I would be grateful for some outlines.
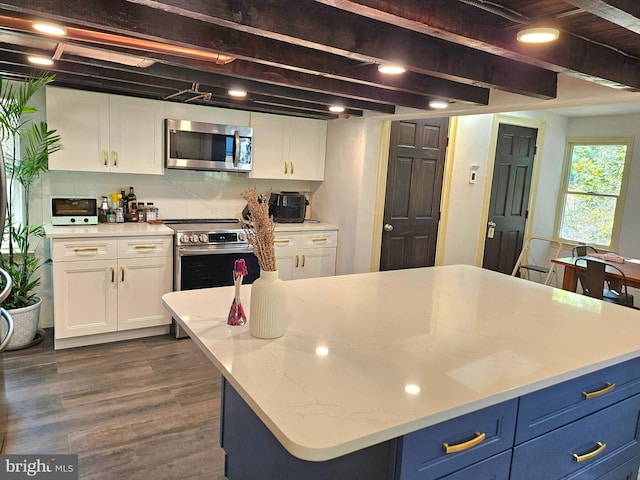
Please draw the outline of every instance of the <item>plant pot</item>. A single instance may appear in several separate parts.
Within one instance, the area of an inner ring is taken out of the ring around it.
[[[12,340],[9,343],[7,350],[17,350],[31,345],[35,338],[38,332],[38,326],[42,301],[39,297],[36,303],[32,305],[20,308],[8,310],[14,321],[14,332]],[[3,324],[0,328],[0,339],[4,336],[5,332],[1,331],[7,327]]]
[[[251,285],[251,291],[249,317],[249,331],[252,336],[259,338],[276,338],[282,336],[286,332],[288,325],[288,320],[286,308],[286,291],[285,282],[279,279],[278,271],[265,271],[261,270],[259,278]]]

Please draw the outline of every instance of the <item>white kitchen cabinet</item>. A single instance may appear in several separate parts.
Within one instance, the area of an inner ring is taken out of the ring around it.
[[[279,277],[283,280],[329,276],[335,275],[335,268],[337,248],[337,230],[315,230],[313,231],[295,231],[275,232],[275,248],[276,262],[279,273]]]
[[[122,96],[53,87],[46,87],[47,120],[49,128],[56,130],[61,137],[61,150],[49,157],[49,170],[62,170],[146,174],[164,174],[163,151],[162,147],[164,110],[163,102]]]
[[[74,346],[100,342],[90,336],[144,328],[169,325],[172,319],[162,304],[161,296],[172,290],[172,236],[144,236],[142,237],[59,239],[52,239],[54,320],[56,348],[64,344],[64,340],[79,337],[86,339],[66,346]]]
[[[253,169],[250,175],[253,178],[307,180],[324,180],[324,174],[326,147],[327,121],[257,113],[251,113],[251,125],[254,129],[253,156]]]

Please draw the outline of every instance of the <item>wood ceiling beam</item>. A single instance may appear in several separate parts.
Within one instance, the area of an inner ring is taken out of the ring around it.
[[[607,20],[614,24],[640,34],[640,3],[636,0],[565,0],[566,2],[594,15]]]
[[[365,62],[382,63],[392,61],[399,61],[415,72],[437,76],[458,82],[494,88],[541,98],[553,98],[556,94],[556,74],[534,66],[525,64],[417,33],[392,25],[345,12],[307,0],[246,0],[242,2],[227,0],[127,0],[130,2],[206,22],[223,27],[343,56]]]
[[[352,82],[353,77],[359,78],[358,83],[366,85],[375,85],[375,76],[365,74],[361,63],[328,53],[313,51],[306,48],[223,28],[184,17],[179,17],[125,2],[100,2],[96,0],[70,0],[60,3],[55,0],[31,0],[27,7],[21,2],[0,2],[0,8],[25,15],[35,15],[66,24],[104,30],[115,33],[156,41],[168,41],[178,45],[231,55],[264,65],[312,74],[318,79],[323,77]],[[395,91],[426,95],[471,103],[488,104],[488,89],[414,74],[403,81],[379,79],[382,84],[376,87]],[[401,104],[413,108],[424,108],[425,99],[418,99],[417,103]],[[372,101],[388,101],[372,97]],[[271,72],[265,71],[262,76],[269,76]],[[146,19],[142,23],[135,19]],[[420,85],[417,91],[410,91]],[[276,78],[287,79],[281,75]]]
[[[463,44],[480,50],[520,61],[527,62],[555,71],[569,74],[610,87],[629,90],[640,90],[640,60],[630,57],[610,48],[569,34],[563,34],[558,41],[548,46],[519,44],[514,40],[519,24],[462,2],[447,0],[404,0],[400,3],[386,0],[316,0],[314,1],[424,34]],[[639,9],[636,0],[610,0],[606,2],[595,0],[566,0],[575,5],[583,1],[594,9],[598,6],[602,9],[607,5],[620,4],[618,11],[623,10],[632,14]]]
[[[227,90],[234,86],[234,80],[228,77],[184,68],[179,68],[158,64],[145,69],[123,66],[117,67],[110,63],[78,57],[66,56],[55,62],[54,66],[46,68],[53,73],[73,75],[87,79],[91,78],[98,79],[104,84],[109,81],[131,84],[141,96],[159,99],[181,90],[196,82],[214,93],[228,104],[243,108],[253,102],[263,105],[276,105],[298,111],[308,111],[327,112],[329,104],[338,103],[346,106],[348,115],[362,116],[361,108],[388,113],[394,113],[394,105],[382,104],[382,105],[335,96],[301,92],[290,88],[265,86],[248,82],[253,89],[248,99],[242,100],[228,99]],[[18,47],[0,43],[0,51],[2,51],[2,62],[6,64],[15,64],[24,63],[24,55],[31,54],[48,55],[50,52]],[[147,88],[162,89],[158,96],[150,96]]]

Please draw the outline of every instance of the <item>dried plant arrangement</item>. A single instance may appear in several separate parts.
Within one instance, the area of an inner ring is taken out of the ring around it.
[[[269,201],[271,194],[271,189],[259,196],[257,195],[256,187],[246,188],[243,196],[247,201],[250,222],[245,225],[245,230],[249,243],[252,247],[262,270],[267,271],[277,271],[274,244],[274,233],[275,225],[272,217],[269,216]]]

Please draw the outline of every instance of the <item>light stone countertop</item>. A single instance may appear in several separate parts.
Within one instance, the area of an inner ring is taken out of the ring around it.
[[[457,265],[287,281],[289,329],[283,337],[268,341],[251,337],[247,326],[227,326],[226,320],[233,296],[233,286],[164,294],[163,302],[231,384],[290,453],[305,460],[326,460],[624,361],[640,355],[640,311],[603,302],[591,298],[471,266]],[[240,296],[249,316],[250,285],[243,285]]]
[[[329,230],[338,230],[338,226],[323,222],[312,222],[306,221],[302,223],[275,223],[275,232],[306,231]]]
[[[104,223],[96,225],[60,226],[54,226],[46,223],[44,227],[47,238],[71,238],[90,238],[110,236],[124,237],[129,236],[170,236],[175,233],[172,229],[162,224],[134,223],[125,222],[127,223]]]

